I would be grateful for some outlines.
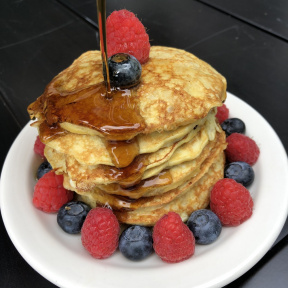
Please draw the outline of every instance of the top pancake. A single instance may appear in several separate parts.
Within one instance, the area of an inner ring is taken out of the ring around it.
[[[159,46],[152,46],[150,52],[150,57],[148,62],[142,66],[141,83],[134,89],[133,96],[136,104],[144,124],[138,133],[148,134],[157,131],[159,132],[173,130],[180,126],[187,125],[205,117],[213,107],[221,106],[226,97],[226,79],[221,75],[208,64],[190,53],[178,49]],[[62,93],[62,98],[71,92],[87,88],[91,86],[103,82],[101,54],[100,51],[88,51],[75,60],[72,65],[63,71],[52,80],[46,88],[46,92],[53,86],[53,92]],[[44,93],[35,102],[29,105],[28,110],[31,117],[43,121],[50,115],[54,116],[55,105],[53,106],[46,105],[49,98],[49,93]],[[62,119],[60,122],[61,127],[73,133],[105,136],[102,131],[89,128],[89,125],[85,125]],[[131,135],[127,133],[127,139],[131,139]]]

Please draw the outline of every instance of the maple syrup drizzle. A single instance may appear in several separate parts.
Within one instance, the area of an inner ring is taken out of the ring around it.
[[[111,91],[113,97],[108,99],[106,96],[106,88],[104,82],[76,91],[61,93],[56,89],[54,82],[52,82],[47,87],[38,104],[42,109],[45,121],[40,124],[40,135],[44,144],[58,137],[63,136],[68,132],[61,128],[60,123],[66,122],[96,130],[103,134],[107,150],[108,150],[114,165],[118,168],[128,166],[139,153],[139,147],[135,136],[145,129],[145,123],[139,111],[137,100],[135,87],[130,89],[123,90],[116,88]]]
[[[125,188],[133,186],[140,182],[144,173],[145,170],[148,164],[147,157],[144,156],[146,155],[138,155],[131,164],[125,167],[121,168],[105,165],[102,166],[103,169],[106,177],[114,182],[118,183]]]
[[[124,197],[118,196],[116,199],[116,197],[109,200],[109,205],[113,210],[114,211],[132,211],[136,209],[134,208],[132,208],[132,201],[127,201]],[[105,204],[104,202],[103,205]]]
[[[76,91],[63,93],[56,92],[53,85],[47,87],[47,91],[40,97],[44,97],[44,111],[45,117],[49,126],[55,125],[56,123],[67,122],[77,125],[87,127],[99,131],[108,140],[118,141],[125,140],[129,140],[133,138],[145,128],[145,123],[139,111],[136,99],[136,92],[135,88],[127,89],[123,90],[116,88],[111,91],[113,97],[110,99],[106,98],[106,88],[104,82]]]
[[[99,26],[100,44],[103,65],[105,65],[106,76],[107,82],[103,82],[81,89],[62,93],[56,78],[46,88],[43,94],[33,103],[28,107],[28,111],[37,111],[41,116],[42,122],[39,127],[41,140],[44,144],[56,138],[66,135],[68,132],[61,128],[61,123],[66,122],[98,131],[104,136],[104,142],[115,167],[106,166],[105,170],[109,178],[114,179],[126,187],[134,185],[140,181],[145,169],[147,165],[143,157],[137,157],[139,154],[139,146],[135,137],[145,129],[145,123],[139,111],[136,92],[138,86],[127,89],[121,89],[110,86],[109,73],[107,65],[106,26],[106,9],[105,1],[101,0],[97,0]]]
[[[116,191],[124,194],[118,195],[112,195],[113,197],[109,199],[109,204],[113,210],[118,211],[131,211],[135,210],[139,208],[143,205],[143,201],[139,198],[146,192],[150,189],[159,186],[163,186],[172,183],[172,177],[169,171],[165,170],[158,175],[149,179],[141,181],[137,186],[131,187],[126,190],[118,186],[119,190]],[[136,187],[140,188],[139,189],[139,193],[137,190],[137,195],[132,194]],[[136,197],[133,196],[138,196]],[[146,197],[149,198],[151,197]]]
[[[106,74],[106,83],[107,97],[110,98],[112,97],[110,80],[108,63],[107,56],[107,50],[106,29],[106,0],[97,0],[98,21],[99,31],[100,45],[100,49],[102,58],[102,62],[103,70]]]
[[[124,141],[106,141],[106,148],[108,151],[115,167],[120,168],[125,167],[131,164],[135,157],[139,155],[139,145],[137,140],[136,137],[132,139]]]
[[[46,144],[56,138],[59,137],[66,135],[68,133],[66,130],[62,129],[60,125],[58,124],[54,124],[56,125],[49,126],[46,121],[43,121],[39,126],[39,136],[42,143]]]
[[[118,184],[114,183],[106,185],[103,185],[99,186],[100,189],[109,194],[114,194],[115,198],[117,196],[115,195],[121,196],[125,196],[133,199],[137,199],[141,197],[153,188],[159,187],[171,184],[173,181],[171,174],[168,170],[164,170],[157,175],[144,180],[133,186],[129,187],[126,188]]]

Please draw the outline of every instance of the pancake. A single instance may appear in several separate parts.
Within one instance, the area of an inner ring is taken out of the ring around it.
[[[148,197],[162,194],[179,186],[186,182],[200,172],[202,163],[208,159],[215,159],[223,150],[226,146],[225,135],[223,131],[222,133],[217,133],[217,137],[212,141],[209,142],[198,157],[191,161],[186,161],[183,163],[162,171],[157,175],[147,179],[143,180],[135,186],[126,188],[126,189],[117,183],[103,185],[99,185],[92,191],[87,191],[79,189],[80,188],[75,189],[76,192],[83,195],[92,193],[102,192],[102,191],[108,194],[124,196],[134,199],[138,199],[142,197]],[[67,174],[64,174],[64,185],[68,190],[72,190],[75,188],[70,185],[70,180]]]
[[[216,130],[215,121],[206,121],[206,124],[197,132],[198,128],[191,131],[196,134],[190,138],[187,137],[177,142],[171,147],[163,148],[154,153],[141,155],[130,165],[124,168],[120,168],[118,169],[112,166],[102,165],[89,166],[80,164],[73,156],[65,156],[65,161],[66,171],[60,168],[60,170],[66,172],[70,180],[70,184],[73,190],[79,191],[78,189],[89,191],[93,190],[97,185],[102,184],[118,183],[124,186],[130,186],[134,185],[142,179],[146,179],[156,175],[165,169],[182,163],[183,162],[192,160],[199,156],[201,152],[210,140],[215,139]],[[55,160],[62,157],[49,156],[50,150],[47,146],[45,149],[45,155],[53,167],[55,167],[57,171],[59,166],[55,161]],[[52,152],[52,154],[56,154],[57,152]],[[208,139],[210,135],[212,139]],[[141,169],[138,168],[141,164]]]
[[[141,118],[139,127],[135,131],[131,122],[121,134],[122,140],[130,139],[140,133],[149,134],[156,131],[160,132],[174,130],[178,127],[190,124],[205,117],[213,107],[221,106],[226,98],[226,79],[209,65],[192,54],[180,49],[158,46],[151,46],[149,62],[142,66],[141,83],[133,89],[132,97],[126,99],[135,101],[131,110],[126,117],[131,118],[135,109]],[[91,123],[94,117],[106,117],[102,114],[114,112],[110,109],[115,109],[114,103],[119,97],[111,100],[105,104],[107,112],[100,111],[101,115],[92,115],[91,105],[86,105],[87,98],[91,97],[91,86],[101,84],[103,80],[102,69],[102,63],[100,51],[88,51],[75,60],[73,64],[59,74],[50,82],[45,91],[36,101],[29,105],[28,111],[32,119],[37,118],[39,122],[48,121],[49,125],[60,123],[64,129],[76,134],[98,135],[107,137],[106,130],[97,122],[91,130],[91,124],[80,120],[83,115],[88,118]],[[128,103],[120,103],[127,108]],[[81,106],[81,112],[76,108]],[[114,131],[115,135],[120,136]],[[75,116],[81,113],[79,117]],[[77,93],[74,91],[82,91]]]
[[[219,179],[223,178],[223,169],[225,162],[224,152],[221,152],[215,162],[208,161],[197,175],[181,186],[158,196],[144,198],[134,201],[127,201],[127,198],[114,197],[103,192],[97,193],[91,193],[83,195],[78,195],[78,200],[88,203],[93,207],[100,204],[102,206],[110,206],[113,210],[116,216],[120,222],[128,224],[148,226],[153,226],[162,216],[170,211],[174,211],[180,215],[183,221],[186,221],[192,212],[199,209],[203,209],[207,207],[209,203],[210,193],[211,188]]]
[[[59,137],[47,143],[47,146],[55,150],[60,153],[73,156],[80,164],[87,165],[97,165],[101,164],[106,165],[113,165],[120,168],[117,162],[115,164],[115,159],[107,148],[107,144],[102,138],[98,136],[84,135],[68,133],[65,136]],[[142,134],[137,136],[138,153],[135,157],[141,154],[150,154],[154,153],[154,158],[160,159],[174,148],[175,150],[178,146],[191,140],[204,125],[207,117],[212,117],[209,112],[208,116],[200,121],[197,121],[198,125],[189,125],[181,127],[175,131],[168,131],[162,135],[162,133],[157,132],[141,137]],[[134,160],[132,159],[127,163],[124,167],[129,165]],[[209,121],[206,125],[211,124]]]
[[[87,165],[97,165],[101,164],[106,165],[113,165],[117,166],[111,154],[107,148],[107,144],[103,138],[96,135],[91,135],[67,133],[63,136],[48,142],[47,146],[55,150],[60,153],[68,154],[72,155],[80,164]],[[175,130],[170,131],[166,131],[162,133],[157,132],[157,131],[150,134],[141,134],[137,136],[138,154],[144,154],[156,152],[162,148],[171,146],[176,142],[178,142],[186,136],[185,141],[188,141],[195,133],[194,129],[198,128],[205,124],[207,117],[213,117],[211,111],[208,116],[189,125],[179,127]]]
[[[185,161],[184,163],[174,166],[169,169],[165,169],[155,176],[143,180],[138,184],[132,187],[125,188],[118,184],[98,185],[97,187],[97,191],[101,190],[109,194],[115,195],[126,196],[132,199],[138,199],[141,197],[148,197],[152,196],[159,195],[180,186],[181,185],[193,177],[197,175],[200,171],[202,163],[208,158],[213,159],[222,152],[226,145],[225,137],[224,133],[218,133],[217,137],[212,141],[206,145],[201,154],[196,158],[190,161]],[[76,190],[79,194],[83,194],[88,193],[84,190]],[[71,188],[68,182],[67,189],[71,189]]]

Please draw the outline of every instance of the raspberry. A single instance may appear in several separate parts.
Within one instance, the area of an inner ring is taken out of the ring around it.
[[[226,138],[226,140],[228,144],[226,149],[225,152],[227,159],[230,162],[235,162],[240,161],[245,162],[252,166],[254,164],[255,164],[258,159],[260,152],[259,148],[254,140],[253,140],[247,136],[237,133],[232,133],[231,135]]]
[[[119,239],[120,230],[120,226],[116,217],[113,213],[109,208],[102,208],[98,207],[90,210],[82,227],[81,233],[81,237],[82,243],[85,249],[94,257],[98,259],[103,259],[107,258],[113,254],[117,248]]]
[[[169,212],[169,213],[160,218],[155,225],[153,231],[153,246],[156,253],[162,260],[168,263],[175,263],[183,261],[189,258],[194,254],[195,246],[195,239],[192,233],[188,227],[183,223],[178,213],[173,212]]]
[[[40,155],[43,158],[45,158],[44,153],[45,144],[41,142],[40,138],[38,137],[40,136],[37,136],[34,144],[34,151],[35,153]]]
[[[109,15],[106,22],[107,40],[107,47],[108,57],[118,53],[127,53],[134,56],[142,64],[147,62],[149,58],[150,46],[148,33],[147,35],[145,28],[138,18],[133,13],[123,9],[124,10],[115,11]]]
[[[238,183],[232,179],[225,178],[218,181],[213,187],[211,191],[210,200],[210,207],[213,212],[218,216],[223,226],[237,226],[239,225],[251,217],[253,208],[253,201],[251,196],[248,190],[242,185]]]
[[[73,199],[74,194],[72,191],[66,190],[63,186],[63,175],[56,175],[54,171],[50,171],[41,177],[36,184],[34,189],[33,202],[34,206],[39,209],[45,212],[50,213],[56,212],[60,209],[62,205]]]
[[[227,119],[228,119],[229,114],[229,110],[225,104],[221,105],[223,106],[217,107],[216,119],[217,118],[220,124]]]

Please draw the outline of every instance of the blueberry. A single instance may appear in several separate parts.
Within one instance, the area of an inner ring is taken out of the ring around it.
[[[250,185],[254,180],[254,171],[252,167],[247,163],[245,162],[239,161],[237,162],[232,162],[227,165],[224,170],[224,177],[233,179],[237,182],[241,184],[246,187]]]
[[[221,126],[223,130],[224,132],[225,130],[226,136],[232,135],[230,134],[234,133],[239,133],[243,134],[245,131],[245,124],[241,119],[237,118],[229,118],[222,122]]]
[[[142,226],[136,225],[135,226],[131,226],[125,229],[122,233],[119,240],[119,249],[122,254],[127,258],[134,261],[138,261],[145,258],[151,254],[153,250],[153,246],[152,233],[150,228]]]
[[[70,234],[75,234],[80,233],[83,224],[85,220],[87,215],[91,208],[90,206],[80,201],[71,201],[62,206],[59,210],[57,216],[57,222],[60,227],[66,232]]]
[[[220,221],[216,214],[210,210],[204,209],[199,209],[201,210],[197,210],[191,214],[187,222],[187,224],[189,228],[192,232],[195,238],[195,242],[198,244],[209,244],[215,241],[219,236],[222,230],[222,226]]]
[[[38,168],[36,177],[37,177],[38,180],[45,174],[51,170],[52,170],[52,166],[51,165],[48,161],[43,161],[45,162],[42,162]]]
[[[109,73],[111,85],[115,87],[128,88],[134,86],[138,84],[140,80],[142,69],[140,62],[133,56],[128,54],[123,53],[119,53],[110,57],[108,60]],[[103,73],[105,79],[106,78],[105,65]]]

